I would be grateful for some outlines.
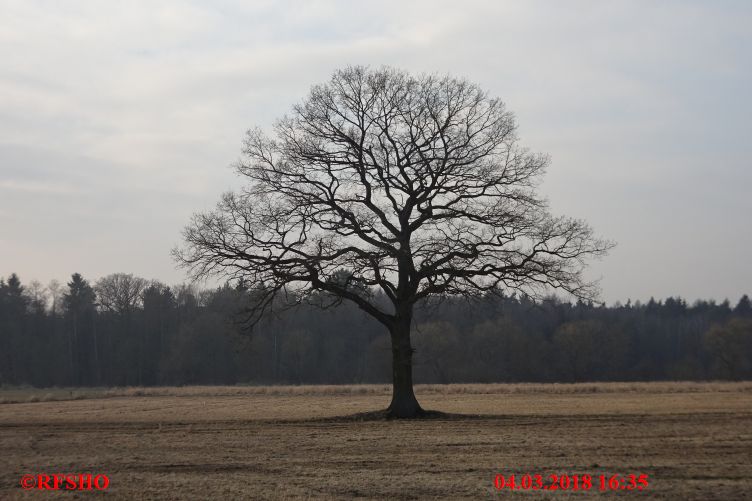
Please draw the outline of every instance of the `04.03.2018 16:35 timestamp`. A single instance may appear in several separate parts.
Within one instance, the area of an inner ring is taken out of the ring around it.
[[[505,489],[514,490],[567,490],[571,491],[586,490],[615,491],[621,490],[626,491],[636,490],[640,492],[649,486],[648,474],[604,474],[594,475],[584,474],[580,475],[558,474],[543,475],[539,474],[513,474],[509,475],[497,474],[494,479],[494,487],[500,491]]]

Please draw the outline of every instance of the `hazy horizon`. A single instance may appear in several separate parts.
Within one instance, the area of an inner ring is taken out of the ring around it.
[[[256,2],[186,2],[107,4],[74,1],[63,4],[0,1],[0,242],[0,278],[16,272],[23,282],[66,281],[76,271],[92,282],[111,273],[124,272],[173,284],[187,280],[169,256],[191,214],[212,207],[223,192],[243,185],[229,166],[239,158],[244,130],[256,126],[267,128],[304,97],[311,85],[327,80],[334,70],[349,64],[391,65],[413,72],[447,73],[468,78],[502,99],[517,116],[522,145],[553,157],[540,192],[549,197],[552,213],[586,219],[600,235],[618,243],[605,259],[591,263],[590,277],[602,277],[602,300],[611,303],[681,296],[691,303],[699,299],[735,302],[752,291],[752,199],[747,192],[752,183],[748,88],[752,88],[752,5],[744,2],[534,2],[438,3]]]

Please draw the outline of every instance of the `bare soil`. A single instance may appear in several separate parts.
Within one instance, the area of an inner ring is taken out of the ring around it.
[[[420,421],[393,421],[366,419],[368,415],[352,416],[386,407],[389,401],[388,388],[380,386],[259,388],[239,387],[104,390],[85,393],[72,390],[0,390],[0,397],[11,403],[0,404],[0,499],[81,499],[102,496],[126,499],[569,499],[607,495],[627,499],[743,499],[752,497],[752,383],[657,383],[651,384],[543,385],[462,385],[417,387],[416,393],[423,406],[451,414]],[[649,485],[644,491],[496,491],[493,480],[496,474],[582,475],[648,474]],[[109,475],[110,485],[105,493],[24,491],[19,484],[23,473],[69,473],[89,472]]]

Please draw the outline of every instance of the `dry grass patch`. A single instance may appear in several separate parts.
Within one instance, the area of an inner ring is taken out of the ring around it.
[[[100,472],[110,476],[109,498],[121,499],[557,499],[602,497],[601,493],[496,492],[493,487],[494,474],[647,474],[651,480],[648,492],[618,496],[660,499],[739,499],[752,490],[752,395],[747,384],[693,384],[608,387],[586,392],[589,385],[459,385],[452,387],[419,387],[419,397],[425,408],[477,415],[473,418],[461,416],[415,421],[362,421],[334,418],[384,408],[389,400],[388,386],[377,393],[343,393],[340,386],[316,395],[317,388],[238,388],[192,388],[146,389],[143,393],[91,399],[21,403],[0,406],[0,499],[38,499],[40,492],[24,493],[17,484],[23,472]],[[71,499],[67,492],[45,494],[45,498]],[[164,395],[149,394],[153,390],[175,393]]]
[[[230,386],[134,387],[110,388],[48,388],[40,389],[28,387],[0,388],[0,404],[128,397],[235,397],[248,396],[335,396],[339,395],[386,396],[391,395],[391,385],[381,384],[364,384],[360,385],[284,385],[261,386],[243,385]],[[418,396],[433,395],[462,395],[557,394],[564,395],[602,393],[658,394],[663,393],[752,393],[752,382],[631,382],[627,383],[608,382],[604,383],[510,383],[475,384],[421,384],[414,386]]]

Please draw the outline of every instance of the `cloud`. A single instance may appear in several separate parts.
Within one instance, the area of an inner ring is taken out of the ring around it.
[[[62,277],[78,268],[77,255],[97,249],[103,257],[89,260],[91,274],[103,274],[122,269],[178,281],[167,254],[190,212],[210,207],[221,192],[239,184],[228,165],[237,159],[243,132],[253,126],[267,127],[305,95],[311,84],[326,80],[333,69],[347,64],[394,65],[416,72],[449,72],[472,79],[503,98],[518,117],[523,143],[552,155],[554,161],[544,186],[555,210],[590,219],[599,231],[623,245],[593,271],[603,274],[607,299],[681,293],[688,295],[740,295],[750,280],[741,257],[750,239],[739,231],[752,207],[744,188],[752,181],[748,161],[752,154],[746,131],[752,105],[746,94],[752,83],[750,60],[752,9],[747,2],[478,2],[216,1],[49,2],[3,1],[0,12],[0,210],[4,224],[19,236],[3,240],[0,261],[31,278]],[[711,280],[711,273],[696,270],[707,250],[691,243],[693,234],[709,234],[724,243],[725,268],[715,271],[724,281]],[[669,278],[654,271],[669,261],[676,270]],[[142,243],[138,250],[124,250],[130,240]]]
[[[58,194],[73,194],[79,191],[76,187],[42,182],[31,182],[5,181],[0,179],[0,192],[5,191],[14,191],[32,194],[49,194],[53,193]]]

